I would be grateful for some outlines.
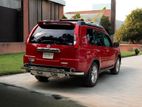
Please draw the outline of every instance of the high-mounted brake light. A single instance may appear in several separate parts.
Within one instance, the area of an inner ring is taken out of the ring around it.
[[[77,42],[76,39],[76,35],[74,35],[74,44],[75,46]]]

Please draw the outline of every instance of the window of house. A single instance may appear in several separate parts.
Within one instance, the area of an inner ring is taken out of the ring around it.
[[[23,6],[22,0],[0,0],[0,42],[22,42],[23,40],[23,10],[22,6]]]

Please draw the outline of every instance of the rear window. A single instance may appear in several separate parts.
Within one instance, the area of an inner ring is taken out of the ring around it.
[[[59,24],[61,25],[57,24],[46,24],[48,25],[43,25],[38,27],[33,34],[30,39],[30,43],[35,43],[48,44],[52,44],[67,45],[73,45],[74,43],[74,25],[62,24],[63,25]]]

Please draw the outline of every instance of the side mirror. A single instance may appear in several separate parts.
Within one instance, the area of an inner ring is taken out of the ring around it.
[[[114,42],[113,45],[114,48],[118,48],[119,47],[119,43],[118,42]]]

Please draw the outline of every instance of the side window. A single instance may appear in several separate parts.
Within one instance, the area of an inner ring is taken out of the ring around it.
[[[87,39],[89,43],[91,43],[93,39],[93,29],[87,29]]]
[[[87,29],[87,36],[88,42],[92,45],[104,46],[103,45],[103,35],[95,30],[93,29]]]
[[[108,36],[104,34],[104,45],[107,47],[111,47],[112,45],[111,41]]]
[[[94,44],[98,46],[104,46],[104,44],[103,33],[96,31],[94,31],[94,38],[95,36],[94,40]]]
[[[87,38],[89,43],[93,45],[102,46],[111,47],[112,45],[112,44],[108,36],[101,32],[97,31],[94,29],[87,29]]]

